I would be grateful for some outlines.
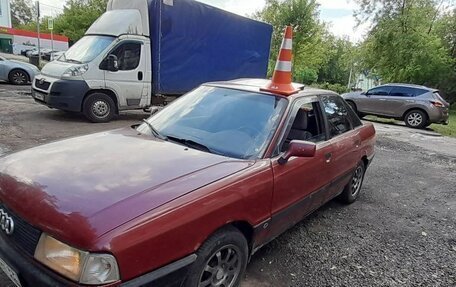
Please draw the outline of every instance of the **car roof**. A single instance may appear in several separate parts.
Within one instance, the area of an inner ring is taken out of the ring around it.
[[[252,92],[267,94],[287,98],[296,98],[304,96],[312,96],[324,94],[328,94],[339,95],[332,91],[308,87],[302,84],[298,83],[292,83],[296,89],[301,90],[297,93],[289,96],[286,96],[270,92],[264,91],[259,90],[270,82],[268,79],[244,78],[243,79],[239,79],[228,81],[210,82],[203,85],[205,85],[224,88],[228,88]]]
[[[430,91],[438,91],[435,89],[431,88],[421,85],[412,84],[402,83],[387,83],[389,84],[385,84],[378,86],[381,87],[385,86],[402,87],[406,87],[413,88],[424,89]]]

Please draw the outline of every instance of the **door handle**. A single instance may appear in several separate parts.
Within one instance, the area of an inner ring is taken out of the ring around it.
[[[143,80],[143,73],[144,72],[140,71],[138,73],[138,80],[141,81]]]
[[[330,163],[332,158],[332,153],[326,153],[325,155],[326,163]]]

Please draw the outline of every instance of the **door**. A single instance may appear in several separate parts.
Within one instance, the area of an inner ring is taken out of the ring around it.
[[[286,151],[289,143],[293,140],[301,140],[313,142],[317,143],[316,154],[314,158],[290,158],[288,162],[282,165],[278,163],[278,156],[272,160],[272,165],[274,176],[274,190],[272,206],[272,215],[270,227],[270,236],[273,237],[281,233],[291,226],[295,224],[312,211],[321,206],[327,197],[327,185],[330,181],[330,162],[327,157],[331,154],[331,148],[330,143],[326,140],[327,136],[318,98],[316,97],[312,99],[308,98],[295,103],[289,119],[288,127],[278,149],[281,153]]]
[[[385,104],[388,110],[391,111],[391,115],[397,117],[402,117],[404,113],[408,108],[406,107],[416,102],[415,98],[419,91],[419,90],[414,88],[408,87],[396,86],[391,89],[390,95]]]
[[[365,113],[375,114],[382,115],[390,115],[386,102],[389,96],[391,90],[391,86],[381,86],[372,89],[367,92],[357,101],[357,105],[358,111]]]
[[[351,178],[353,172],[362,157],[361,140],[358,127],[362,125],[359,120],[355,122],[356,116],[351,114],[352,111],[339,96],[328,95],[320,97],[329,132],[331,151],[331,156],[329,159],[331,162],[330,167],[331,181],[330,194],[333,195],[340,193]]]
[[[121,108],[134,108],[140,106],[141,99],[145,92],[147,86],[145,84],[146,60],[147,51],[145,51],[145,46],[143,42],[139,41],[123,41],[112,50],[108,55],[115,55],[118,60],[118,71],[113,71],[105,70],[105,82],[106,88],[114,91],[119,99],[119,104]]]

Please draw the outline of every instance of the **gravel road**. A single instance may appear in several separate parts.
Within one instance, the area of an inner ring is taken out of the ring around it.
[[[431,131],[414,131],[401,126],[375,123],[378,133],[377,155],[367,174],[361,197],[356,203],[348,206],[332,201],[256,253],[251,261],[242,287],[262,286],[266,287],[289,286],[456,286],[456,140],[439,136]],[[19,150],[63,138],[131,125],[146,117],[143,112],[123,113],[118,120],[108,124],[90,124],[78,115],[52,110],[37,104],[26,94],[28,87],[17,88],[0,83],[0,154]],[[13,286],[4,275],[0,273],[0,286]]]

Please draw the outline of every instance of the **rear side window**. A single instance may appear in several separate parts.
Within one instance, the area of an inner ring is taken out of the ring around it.
[[[345,105],[343,99],[337,96],[324,96],[320,99],[322,99],[323,109],[328,121],[330,134],[331,138],[344,133],[351,130],[350,115],[349,117],[348,109]]]
[[[390,95],[390,96],[399,97],[415,97],[422,94],[426,92],[425,90],[421,89],[414,88],[408,87],[394,87],[391,92]]]

